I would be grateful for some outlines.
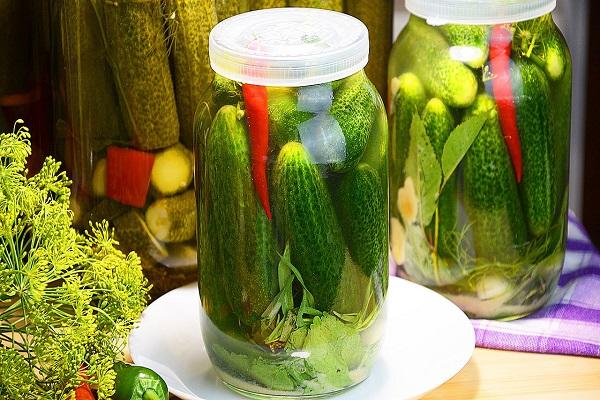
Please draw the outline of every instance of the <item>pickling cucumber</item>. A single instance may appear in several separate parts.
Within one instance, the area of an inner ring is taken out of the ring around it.
[[[439,99],[433,98],[427,104],[424,109],[422,118],[425,129],[438,161],[440,165],[445,144],[455,126],[454,119],[451,112],[445,104]],[[458,210],[457,197],[458,186],[456,176],[452,176],[448,181],[445,186],[439,197],[438,204],[438,251],[442,256],[446,256],[450,255],[450,251],[452,235],[457,225]],[[429,237],[433,238],[435,234],[435,219],[426,229]]]
[[[171,52],[171,56],[174,69],[175,94],[181,131],[181,141],[191,147],[193,143],[194,118],[196,109],[214,75],[213,71],[210,66],[208,51],[209,32],[218,23],[214,2],[210,0],[168,0],[166,6],[166,14],[170,16],[169,21],[172,27],[170,34],[174,39]]]
[[[211,84],[212,88],[212,100],[217,110],[224,105],[235,105],[242,100],[241,85],[234,81],[217,74],[216,73]]]
[[[551,124],[552,120],[549,83],[543,71],[534,63],[525,59],[520,59],[515,62],[515,71],[513,75],[513,87],[517,91],[514,97],[517,115],[517,124],[521,145],[523,161],[523,177],[519,186],[524,211],[531,235],[538,236],[544,234],[551,226],[557,205],[557,198],[554,178],[555,159]]]
[[[392,206],[392,215],[399,217],[399,213],[396,207],[395,208],[398,189],[404,185],[405,175],[405,167],[410,141],[410,129],[414,114],[420,114],[427,101],[425,90],[419,78],[414,73],[406,73],[399,76],[393,84],[397,87],[393,103],[393,111],[392,133],[390,139],[390,203]]]
[[[374,272],[381,276],[387,275],[387,256],[388,238],[386,200],[382,182],[375,169],[364,163],[360,163],[355,169],[348,173],[341,179],[335,200],[339,211],[339,219],[351,257],[361,269],[366,276],[370,276]]]
[[[156,237],[150,232],[149,228],[140,212],[136,210],[132,210],[114,219],[112,222],[114,226],[117,238],[120,244],[125,247],[126,251],[135,251],[144,257],[150,257],[154,262],[159,261],[168,256],[168,252],[164,245],[158,241]]]
[[[440,29],[444,34],[448,41],[450,46],[459,48],[460,53],[456,54],[460,56],[459,59],[472,68],[477,69],[483,67],[488,57],[489,53],[488,26],[484,25],[447,24],[441,26]]]
[[[299,111],[297,105],[297,98],[296,91],[284,89],[280,90],[269,90],[268,105],[269,120],[270,138],[274,147],[279,149],[289,142],[300,140],[299,135],[298,126],[302,123],[314,117],[313,113]]]
[[[519,258],[521,247],[527,239],[527,230],[514,174],[502,134],[495,101],[486,94],[478,96],[473,106],[468,109],[464,118],[465,120],[474,115],[488,115],[488,119],[463,160],[464,202],[473,239],[476,258],[490,261],[511,263]]]
[[[336,93],[329,113],[336,119],[340,126],[345,137],[346,151],[346,156],[343,162],[335,163],[330,168],[335,172],[346,172],[355,167],[360,160],[364,152],[370,136],[371,131],[377,115],[378,93],[363,71],[347,81]]]
[[[154,189],[163,196],[170,196],[183,191],[190,185],[193,177],[193,156],[191,151],[179,143],[156,154],[154,163],[151,174],[151,183]]]
[[[250,170],[251,158],[246,124],[237,118],[237,108],[233,106],[224,106],[218,112],[213,122],[206,144],[206,187],[207,215],[201,217],[208,219],[207,234],[212,247],[210,250],[215,258],[205,267],[215,269],[212,273],[223,276],[227,299],[233,311],[246,326],[251,327],[258,321],[278,291],[276,252],[274,236],[270,222],[256,196]]]
[[[422,19],[412,16],[407,26],[399,37],[394,46],[403,49],[402,55],[396,68],[402,71],[411,71],[419,77],[430,95],[439,98],[450,107],[465,108],[471,105],[475,99],[478,89],[478,84],[475,76],[469,67],[451,57],[450,47],[443,34],[434,27],[430,26]]]
[[[281,227],[284,241],[289,243],[292,263],[300,272],[309,290],[315,298],[315,307],[320,310],[329,310],[335,300],[342,273],[345,249],[341,229],[337,220],[330,195],[317,167],[311,162],[311,157],[302,144],[295,142],[290,142],[283,147],[278,155],[272,176],[275,202],[275,215]]]
[[[183,242],[195,238],[196,227],[195,223],[196,219],[196,205],[194,191],[189,190],[181,194],[171,197],[162,198],[157,200],[148,207],[145,214],[145,220],[148,227],[151,232],[158,240],[169,243],[174,242]]]
[[[171,146],[179,141],[179,121],[177,113],[174,91],[163,28],[164,24],[160,2],[155,1],[121,0],[117,2],[103,2],[106,25],[106,35],[109,46],[109,58],[112,63],[117,84],[124,121],[129,130],[137,148],[144,150],[154,150]]]

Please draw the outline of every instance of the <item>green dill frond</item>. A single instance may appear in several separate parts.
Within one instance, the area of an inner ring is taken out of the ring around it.
[[[72,226],[72,215],[69,210],[70,180],[60,169],[60,163],[51,158],[46,159],[39,173],[27,179],[26,161],[31,152],[29,131],[19,121],[12,133],[0,134],[0,399],[36,400],[40,399],[57,400],[67,399],[84,379],[97,389],[99,399],[109,399],[114,389],[114,361],[120,358],[127,338],[147,303],[148,283],[142,273],[139,257],[133,253],[126,255],[117,249],[112,230],[106,222],[93,226],[91,233],[80,234]]]

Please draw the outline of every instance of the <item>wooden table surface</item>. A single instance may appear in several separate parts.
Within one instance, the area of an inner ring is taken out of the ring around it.
[[[470,362],[452,379],[425,397],[424,400],[442,399],[446,400],[461,399],[525,399],[564,400],[573,399],[584,400],[589,399],[600,400],[600,359],[568,356],[510,352],[477,348]]]

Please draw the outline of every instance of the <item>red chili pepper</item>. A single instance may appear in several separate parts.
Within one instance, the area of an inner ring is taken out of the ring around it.
[[[267,161],[269,145],[269,133],[268,100],[267,89],[263,86],[245,84],[241,87],[246,107],[246,112],[248,127],[250,133],[251,159],[252,163],[251,168],[252,176],[256,192],[260,202],[269,220],[272,218],[270,208],[267,174]]]
[[[511,77],[511,62],[512,32],[502,25],[495,25],[492,31],[490,46],[490,61],[491,71],[494,76],[492,80],[492,86],[494,95],[498,108],[499,117],[503,134],[513,165],[517,182],[521,182],[522,176],[522,157],[520,141],[517,125],[516,110],[513,93]]]
[[[88,383],[82,382],[79,387],[78,386],[75,390],[75,400],[95,400],[95,396],[92,392],[90,385]]]
[[[133,149],[110,146],[107,151],[107,159],[106,194],[109,198],[126,205],[141,208],[145,205],[151,178],[151,173],[155,157],[152,153],[145,152]]]

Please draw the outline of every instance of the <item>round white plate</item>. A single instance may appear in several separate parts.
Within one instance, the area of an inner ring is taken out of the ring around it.
[[[474,350],[475,338],[471,323],[461,310],[444,298],[431,290],[399,278],[390,277],[390,284],[387,302],[387,323],[385,336],[380,353],[369,378],[354,388],[336,397],[341,400],[386,399],[411,399],[421,397],[450,379],[463,368],[470,358]],[[218,400],[241,399],[239,395],[226,388],[218,379],[205,352],[199,321],[199,298],[196,283],[175,290],[161,297],[149,306],[143,314],[140,325],[131,335],[129,345],[134,363],[154,369],[163,377],[172,393],[184,400]]]

